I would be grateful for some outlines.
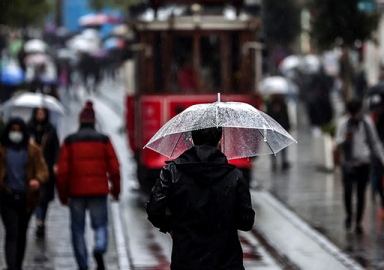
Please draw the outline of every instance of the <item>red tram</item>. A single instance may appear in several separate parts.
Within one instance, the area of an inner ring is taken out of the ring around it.
[[[257,92],[257,83],[260,78],[261,66],[261,49],[257,41],[260,28],[260,17],[254,12],[248,12],[245,7],[231,7],[218,0],[213,3],[201,2],[199,4],[175,3],[144,10],[135,16],[130,23],[136,30],[140,50],[126,63],[125,70],[127,96],[126,105],[127,132],[130,145],[137,161],[137,175],[141,189],[147,193],[151,190],[160,170],[164,165],[167,158],[143,147],[156,132],[170,119],[188,107],[195,104],[213,102],[217,100],[217,93],[222,93],[222,101],[232,101],[245,102],[260,107],[261,99]],[[251,161],[246,159],[239,159],[230,161],[244,171],[246,177],[250,178]]]

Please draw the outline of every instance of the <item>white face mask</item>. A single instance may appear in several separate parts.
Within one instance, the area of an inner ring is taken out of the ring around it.
[[[23,140],[23,134],[20,132],[10,132],[9,135],[9,140],[14,143],[18,144],[19,143]]]

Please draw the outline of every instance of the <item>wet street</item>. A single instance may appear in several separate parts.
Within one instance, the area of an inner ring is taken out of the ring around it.
[[[78,114],[86,98],[93,99],[97,120],[97,125],[99,129],[111,136],[118,156],[122,166],[122,196],[119,204],[110,203],[110,239],[109,250],[106,257],[107,269],[155,269],[159,270],[169,269],[171,249],[171,237],[161,233],[148,222],[144,207],[145,199],[136,191],[135,166],[125,138],[125,133],[120,133],[123,122],[122,115],[124,98],[121,84],[116,87],[108,87],[105,92],[89,96],[85,94],[74,96],[62,93],[62,100],[67,110],[67,116],[62,119],[59,130],[61,139],[77,129]],[[31,270],[55,269],[60,270],[72,270],[77,268],[73,257],[69,226],[69,213],[67,208],[61,206],[56,200],[49,209],[47,225],[47,235],[45,240],[38,240],[35,236],[35,220],[32,218],[29,234],[29,240],[24,269]],[[281,269],[278,263],[251,233],[239,233],[244,251],[244,262],[247,269],[275,270]],[[92,248],[93,238],[92,231],[88,228],[87,233],[88,249]],[[3,249],[0,249],[0,268],[5,267]],[[3,246],[3,228],[0,227],[0,246]],[[94,267],[92,257],[90,267]]]
[[[255,227],[250,233],[239,232],[244,252],[244,262],[246,269],[276,270],[281,269],[333,269],[338,270],[351,269],[362,270],[360,266],[348,257],[350,256],[368,269],[384,269],[382,236],[384,211],[372,204],[369,196],[364,226],[365,234],[361,237],[346,235],[343,229],[343,221],[342,194],[339,174],[317,172],[311,162],[311,136],[306,130],[300,128],[298,132],[292,132],[299,144],[289,147],[289,156],[294,168],[287,172],[271,172],[269,156],[260,158],[255,162],[254,178],[263,188],[252,192],[255,210],[257,214]],[[170,236],[162,234],[147,221],[144,206],[145,199],[135,190],[136,184],[135,164],[126,141],[125,133],[121,132],[124,121],[122,117],[124,109],[123,85],[106,81],[102,93],[89,96],[81,92],[77,97],[63,93],[63,101],[68,111],[67,116],[63,118],[60,127],[61,139],[77,129],[78,114],[85,99],[89,97],[93,100],[98,121],[98,128],[111,137],[122,166],[123,193],[119,204],[110,204],[110,243],[106,261],[109,269],[151,269],[155,270],[169,269],[172,242]],[[46,269],[71,270],[76,269],[75,261],[72,252],[69,230],[68,209],[61,207],[57,201],[50,208],[47,226],[47,237],[45,241],[37,241],[34,235],[34,219],[31,223],[25,269],[30,270]],[[92,248],[92,232],[87,230],[88,248]],[[0,266],[4,267],[2,248]],[[3,246],[3,237],[0,237],[0,246]],[[270,195],[269,191],[279,199]]]
[[[299,144],[289,147],[289,158],[293,165],[292,169],[288,171],[279,170],[275,172],[271,170],[269,157],[262,157],[255,162],[255,169],[254,176],[265,189],[270,191],[279,200],[317,231],[322,234],[366,269],[375,270],[384,269],[384,212],[378,194],[374,203],[370,184],[367,189],[365,215],[363,223],[364,233],[361,237],[353,233],[346,233],[344,227],[345,216],[344,212],[342,184],[340,171],[330,172],[323,172],[316,169],[312,163],[313,143],[310,128],[303,124],[293,133]],[[305,123],[306,119],[302,118],[300,122]]]

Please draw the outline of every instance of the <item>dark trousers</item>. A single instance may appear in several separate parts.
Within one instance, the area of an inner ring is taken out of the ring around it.
[[[0,212],[1,216],[5,229],[5,257],[7,266],[7,270],[19,270],[22,268],[27,240],[27,234],[28,226],[31,214],[26,212],[26,200],[25,196],[14,196],[0,194]]]
[[[356,223],[359,225],[361,222],[363,217],[365,202],[366,187],[369,179],[370,173],[370,167],[367,163],[367,165],[357,166],[349,168],[343,168],[343,173],[344,195],[344,202],[348,220],[352,220],[352,201],[353,189],[356,188],[357,198],[357,202]]]
[[[372,163],[371,169],[372,189],[374,197],[377,193],[378,193],[381,199],[381,201],[384,208],[384,197],[383,184],[383,180],[384,168],[382,164],[379,159],[374,159]]]
[[[275,165],[276,165],[277,161],[277,158],[280,154],[281,153],[281,156],[282,164],[284,164],[288,162],[288,158],[287,157],[288,153],[286,152],[288,152],[287,148],[284,148],[284,149],[280,151],[280,153],[279,153],[275,156],[276,155],[271,155],[272,164]]]

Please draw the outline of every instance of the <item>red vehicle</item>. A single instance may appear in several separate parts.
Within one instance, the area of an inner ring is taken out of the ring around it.
[[[167,7],[157,9],[158,19],[150,17],[148,10],[139,15],[131,22],[137,31],[140,50],[133,59],[128,61],[126,65],[127,95],[126,114],[128,139],[136,160],[138,169],[137,174],[141,189],[147,193],[151,190],[167,158],[157,153],[143,147],[158,130],[170,119],[193,104],[216,102],[218,93],[222,93],[222,101],[232,101],[245,102],[259,107],[261,99],[256,93],[256,87],[261,67],[260,62],[261,55],[259,45],[255,42],[260,25],[260,17],[245,13],[237,17],[234,10],[234,17],[226,18],[225,3],[220,1],[208,6],[203,3],[190,5],[186,4],[168,8],[174,9],[171,13],[167,12]],[[230,161],[242,169],[246,177],[250,179],[251,161],[247,159]],[[179,14],[167,16],[173,12]]]

